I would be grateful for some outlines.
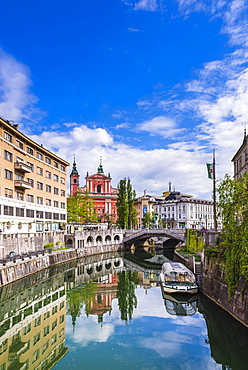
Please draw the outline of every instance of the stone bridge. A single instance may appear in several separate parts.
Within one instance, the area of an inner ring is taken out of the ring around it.
[[[68,247],[73,247],[77,249],[81,249],[88,248],[95,246],[99,246],[104,247],[106,246],[117,245],[117,244],[122,245],[123,237],[125,231],[120,229],[115,229],[99,230],[79,231],[75,231],[74,234],[65,234],[65,242]],[[104,250],[101,251],[104,252]]]
[[[126,244],[131,244],[138,240],[144,240],[148,239],[152,237],[165,237],[169,239],[175,239],[179,241],[177,242],[184,242],[185,240],[184,235],[184,231],[178,230],[173,230],[173,231],[166,229],[143,229],[141,230],[135,231],[133,230],[130,234],[129,232],[124,235],[123,239],[123,243]]]

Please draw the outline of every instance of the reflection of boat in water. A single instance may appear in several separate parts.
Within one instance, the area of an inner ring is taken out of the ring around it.
[[[170,315],[183,316],[191,316],[195,314],[197,310],[197,294],[193,294],[191,295],[183,293],[171,294],[165,294],[162,288],[162,295],[163,297],[166,310]]]
[[[166,293],[188,293],[193,294],[197,293],[198,289],[197,285],[195,281],[195,277],[193,273],[185,266],[181,263],[175,262],[165,262],[162,266],[162,270],[160,274],[160,279],[163,291]]]

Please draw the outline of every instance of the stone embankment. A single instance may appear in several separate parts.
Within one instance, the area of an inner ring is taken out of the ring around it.
[[[235,290],[233,297],[229,300],[228,293],[228,288],[225,282],[225,274],[224,267],[219,265],[214,259],[207,261],[202,255],[203,262],[195,262],[194,258],[190,255],[188,260],[175,251],[174,257],[174,261],[183,263],[191,270],[194,272],[201,292],[246,326],[248,326],[248,289],[243,280]]]
[[[0,264],[0,287],[11,283],[17,280],[38,272],[42,270],[56,265],[62,263],[80,258],[85,256],[98,254],[117,251],[122,249],[122,244],[110,244],[112,245],[98,246],[92,246],[91,248],[77,249],[69,249],[42,254],[43,253],[38,253],[34,256],[16,259],[15,261],[11,261],[4,264]]]
[[[237,286],[231,299],[229,299],[228,294],[228,288],[225,282],[225,274],[224,267],[215,262],[213,258],[209,261],[204,260],[203,269],[203,276],[201,288],[201,291],[208,297],[227,311],[242,323],[248,327],[248,289],[246,284],[241,280],[239,286]]]

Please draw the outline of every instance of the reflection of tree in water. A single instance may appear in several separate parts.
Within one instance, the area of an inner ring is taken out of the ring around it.
[[[117,294],[118,302],[119,309],[121,313],[121,320],[125,321],[126,324],[128,324],[128,321],[132,319],[132,316],[134,308],[137,308],[137,298],[135,294],[135,289],[138,283],[138,272],[134,271],[123,271],[119,273],[118,274],[118,290]]]
[[[89,283],[83,286],[77,287],[67,293],[67,314],[71,315],[72,319],[72,324],[74,328],[76,323],[76,318],[81,316],[82,308],[86,313],[88,307],[93,299],[95,295],[95,291],[98,285],[93,283]]]

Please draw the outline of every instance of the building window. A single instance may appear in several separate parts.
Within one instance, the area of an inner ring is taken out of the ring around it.
[[[6,150],[4,150],[4,159],[9,160],[7,161],[13,162],[13,154],[10,152]]]
[[[49,346],[49,342],[47,341],[43,346],[42,353],[43,353],[47,350]]]
[[[47,164],[51,164],[51,159],[48,157],[46,157],[45,160]]]
[[[4,206],[4,215],[8,215],[13,216],[14,212],[14,207],[8,206]]]
[[[97,193],[101,193],[101,185],[97,185]]]
[[[37,182],[37,189],[39,190],[43,190],[43,183],[39,182]]]
[[[31,330],[31,323],[30,323],[24,327],[23,334],[24,335],[28,334]]]
[[[54,167],[57,168],[58,168],[58,162],[54,161]]]
[[[58,182],[59,178],[59,176],[55,174],[54,175],[54,181]]]
[[[13,198],[13,190],[11,189],[5,188],[5,197],[9,198]]]
[[[39,175],[43,175],[43,169],[42,168],[37,166],[37,174]]]
[[[46,171],[46,178],[51,179],[51,172],[50,171]]]
[[[36,218],[43,219],[43,211],[36,211]]]
[[[6,179],[13,180],[13,172],[7,169],[5,169],[4,176]]]
[[[53,316],[56,312],[57,314],[58,309],[57,305],[56,307],[55,305],[52,309],[52,314]]]
[[[65,214],[61,214],[60,216],[60,220],[65,220],[66,219],[66,215]]]
[[[37,349],[33,354],[33,362],[37,361],[39,358],[40,353],[40,349]]]
[[[65,203],[63,202],[61,202],[61,208],[64,209],[65,209]]]
[[[64,322],[64,315],[61,315],[59,318],[59,322],[60,324]]]
[[[59,207],[59,202],[58,201],[54,201],[54,207]]]
[[[18,147],[23,150],[24,146],[23,142],[22,142],[17,139],[16,142]]]
[[[43,159],[43,155],[41,153],[37,152],[36,157],[41,160]]]
[[[52,212],[45,212],[45,219],[52,219]]]
[[[17,206],[16,211],[16,216],[20,217],[24,217],[24,209],[22,208],[18,208]]]
[[[34,153],[34,151],[31,147],[27,146],[26,150],[28,154],[33,155]]]
[[[40,325],[41,323],[41,316],[40,316],[36,318],[34,322],[34,326],[36,327]]]
[[[34,172],[34,165],[32,163],[28,162],[27,163],[29,166],[32,172]]]
[[[59,189],[55,187],[54,188],[54,194],[58,195],[59,193]]]
[[[64,173],[65,171],[65,166],[63,165],[61,165],[61,169]]]
[[[26,217],[30,217],[34,218],[34,210],[28,209],[26,211]]]
[[[23,181],[24,179],[25,178],[21,175],[17,174],[16,176],[16,180]]]
[[[24,161],[24,159],[18,156],[16,156],[16,161],[19,162],[23,163]]]
[[[50,185],[46,185],[46,192],[50,192],[51,194],[51,186]]]
[[[61,184],[65,184],[65,178],[61,177],[61,182],[60,180]]]
[[[57,318],[52,324],[52,330],[54,330],[57,325]]]
[[[40,339],[40,332],[34,336],[34,346]]]
[[[12,143],[12,134],[11,136],[8,132],[4,131],[4,139]]]
[[[34,196],[30,194],[27,194],[27,201],[33,203],[34,201]]]
[[[43,335],[44,337],[49,334],[49,325],[45,327],[44,328],[44,334]]]
[[[46,204],[47,206],[51,206],[51,199],[46,199]]]
[[[59,213],[53,213],[53,219],[55,220],[59,220]]]
[[[54,344],[57,340],[57,334],[54,334],[54,335],[51,340],[51,344]]]
[[[61,196],[63,196],[64,198],[65,194],[65,190],[61,190]]]
[[[41,204],[42,206],[43,202],[43,198],[41,197],[37,197],[37,204]]]

